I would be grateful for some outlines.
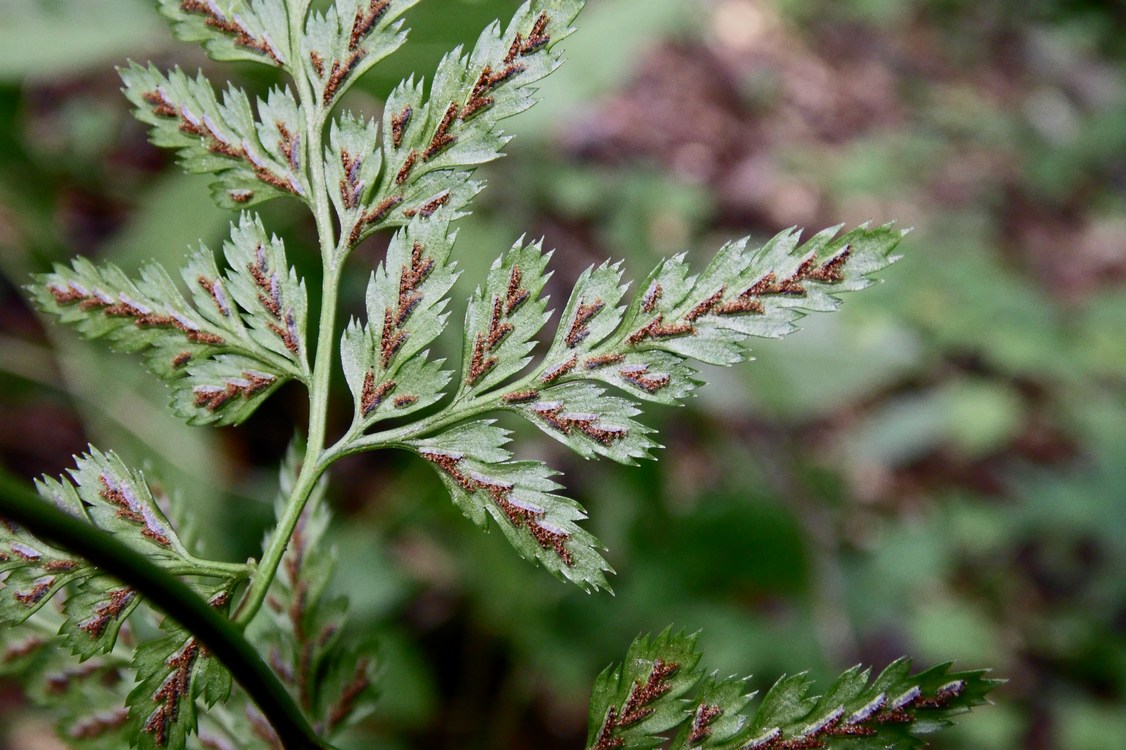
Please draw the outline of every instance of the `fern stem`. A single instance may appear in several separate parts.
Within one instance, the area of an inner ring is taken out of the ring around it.
[[[365,435],[353,430],[334,445],[324,451],[320,459],[322,471],[337,460],[346,456],[377,449],[395,446],[404,446],[406,440],[418,438],[480,415],[500,408],[496,396],[472,399],[429,418],[394,429]]]
[[[114,537],[52,506],[26,487],[23,483],[0,468],[0,515],[19,524],[41,539],[82,557],[128,585],[183,626],[227,668],[259,708],[275,730],[285,750],[326,750],[331,747],[319,740],[288,692],[254,648],[230,622],[181,581]]]
[[[234,622],[243,628],[252,620],[262,606],[290,540],[298,524],[307,502],[324,470],[316,460],[309,460],[308,456],[302,467],[288,500],[284,516],[280,520],[248,589],[240,604]]]
[[[309,385],[310,409],[305,461],[288,499],[286,509],[241,603],[235,619],[238,624],[244,626],[251,621],[260,609],[313,489],[324,470],[321,459],[324,449],[332,371],[335,361],[335,325],[339,283],[345,248],[335,239],[323,159],[323,137],[329,111],[317,101],[312,85],[302,65],[294,65],[291,71],[305,117],[303,142],[305,146],[304,164],[308,166],[311,207],[318,235],[322,264],[322,293],[314,365]],[[292,34],[302,28],[309,3],[303,0],[289,3],[289,24]]]

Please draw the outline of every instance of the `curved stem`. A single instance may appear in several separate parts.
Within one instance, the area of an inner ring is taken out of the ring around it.
[[[178,622],[227,667],[273,727],[285,750],[325,750],[331,747],[319,740],[288,692],[252,646],[230,622],[182,582],[109,534],[54,507],[5,471],[0,470],[0,515],[19,524],[41,539],[81,556],[137,591],[150,602]]]

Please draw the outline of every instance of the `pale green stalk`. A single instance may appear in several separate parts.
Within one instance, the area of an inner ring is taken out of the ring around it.
[[[304,156],[308,176],[310,205],[318,234],[322,264],[322,293],[314,365],[309,385],[310,401],[308,436],[300,472],[287,501],[285,510],[264,552],[256,573],[239,608],[235,621],[242,626],[248,624],[260,609],[309,498],[328,464],[321,459],[324,448],[332,370],[335,364],[336,337],[335,324],[340,274],[346,254],[343,236],[338,243],[334,237],[323,160],[323,140],[325,127],[330,111],[316,97],[311,83],[302,66],[295,63],[290,71],[294,79],[301,111],[305,113]],[[291,33],[302,28],[309,0],[298,0],[288,6]]]

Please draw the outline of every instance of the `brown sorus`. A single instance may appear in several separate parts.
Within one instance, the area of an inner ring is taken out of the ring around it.
[[[522,403],[534,400],[539,396],[539,391],[532,389],[526,389],[508,393],[503,396],[502,400],[507,403]]]
[[[384,324],[381,336],[381,363],[385,370],[408,337],[407,332],[394,328],[394,314],[391,307],[386,307],[384,315]]]
[[[225,297],[217,281],[213,281],[202,275],[197,277],[197,282],[209,295],[212,299],[220,313],[225,317],[230,317],[230,310]]]
[[[299,170],[298,137],[289,131],[284,122],[279,120],[274,123],[280,135],[279,149],[282,155],[294,170]]]
[[[322,101],[325,106],[329,105],[334,98],[339,87],[351,72],[363,54],[363,50],[352,51],[346,61],[334,60],[323,88]]]
[[[349,41],[349,50],[354,51],[358,48],[361,41],[387,12],[390,6],[390,0],[370,0],[367,10],[360,8],[357,12],[353,24]]]
[[[358,242],[363,231],[367,226],[376,224],[383,220],[389,212],[403,202],[405,196],[399,195],[385,198],[360,218],[353,227],[349,236],[349,245],[354,245]]]
[[[713,733],[709,725],[723,714],[723,710],[719,705],[701,704],[695,712],[689,735],[689,744],[695,745],[701,743]]]
[[[663,324],[663,315],[658,314],[655,318],[627,337],[627,343],[635,345],[649,338],[670,338],[695,333],[695,327],[688,323]]]
[[[514,330],[514,326],[506,321],[502,321],[503,311],[502,300],[498,297],[494,297],[493,304],[493,308],[490,320],[487,342],[487,348],[492,351]]]
[[[397,174],[395,178],[395,183],[399,185],[403,184],[407,179],[412,171],[418,157],[417,150],[411,150]]]
[[[549,23],[549,17],[546,12],[542,12],[538,17],[527,37],[520,46],[520,54],[524,56],[530,55],[547,45],[550,41],[550,37],[544,33]]]
[[[413,114],[413,110],[409,105],[404,107],[400,113],[391,117],[391,132],[393,145],[397,148],[401,145],[405,130],[409,123]]]
[[[708,313],[720,303],[726,291],[726,286],[722,286],[721,288],[705,299],[693,307],[685,316],[686,320],[692,322]]]
[[[416,215],[420,215],[425,218],[428,218],[440,208],[449,202],[450,198],[450,193],[446,192],[432,199],[416,209],[407,209],[402,212],[406,217],[410,218]]]
[[[459,111],[459,106],[455,103],[451,103],[448,107],[440,122],[430,143],[422,154],[422,160],[428,161],[457,141],[457,136],[450,135],[448,131]]]
[[[396,382],[392,380],[386,380],[376,386],[374,373],[370,371],[365,374],[361,395],[361,415],[366,416],[383,402],[388,394],[392,392],[396,386]]]
[[[248,263],[247,269],[259,290],[258,299],[263,308],[275,319],[280,319],[281,312],[280,295],[275,288],[278,280],[272,272],[267,276],[269,269],[264,260],[264,249],[260,244],[257,249],[257,254],[261,261]]]
[[[324,58],[317,51],[311,51],[309,54],[310,62],[312,63],[314,70],[319,78],[324,78],[325,73]]]
[[[477,80],[465,105],[461,110],[459,115],[462,120],[467,120],[480,111],[494,104],[495,100],[488,94],[502,83],[527,69],[525,65],[505,61],[505,67],[498,71],[494,72],[491,66],[486,66],[482,71]]]
[[[752,314],[765,314],[765,308],[763,303],[758,300],[748,296],[741,296],[733,300],[730,300],[714,308],[714,314],[721,315],[730,315],[747,313]]]
[[[837,283],[844,280],[843,270],[851,254],[851,249],[849,245],[845,245],[843,249],[836,255],[808,274],[808,279],[824,283]]]
[[[498,363],[495,357],[486,357],[486,343],[484,335],[478,334],[476,337],[470,363],[466,377],[466,383],[472,387],[475,383]]]
[[[565,342],[569,348],[573,348],[583,341],[589,334],[588,322],[604,308],[605,304],[601,299],[597,299],[593,302],[585,304],[580,303],[568,332],[565,338]]]
[[[87,299],[87,296],[69,286],[62,288],[52,285],[47,286],[48,292],[53,296],[57,304],[62,305],[67,305]]]
[[[420,451],[420,455],[438,466],[460,486],[469,493],[474,493],[478,485],[461,471],[458,466],[462,459],[455,456],[437,451],[425,451]]]
[[[522,273],[519,267],[514,265],[511,271],[506,293],[505,306],[505,312],[506,316],[510,316],[523,305],[530,295],[529,291],[521,287]]]
[[[544,372],[540,377],[540,381],[545,384],[551,383],[557,380],[572,370],[577,365],[577,356],[572,355],[569,359]]]
[[[661,373],[653,374],[643,370],[623,369],[619,371],[619,376],[624,380],[652,394],[669,385],[671,379],[668,374]]]
[[[160,91],[151,91],[143,94],[144,101],[151,105],[153,114],[161,117],[172,118],[178,117],[177,111]]]
[[[624,359],[623,355],[615,353],[606,354],[589,357],[583,361],[584,367],[589,370],[594,370],[620,362]]]

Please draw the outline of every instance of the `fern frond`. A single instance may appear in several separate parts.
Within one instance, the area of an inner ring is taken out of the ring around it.
[[[408,440],[405,445],[433,465],[456,504],[469,519],[483,529],[488,529],[490,518],[523,558],[536,561],[561,579],[570,580],[586,590],[608,589],[605,574],[613,571],[600,554],[601,544],[576,523],[587,516],[578,503],[554,493],[561,486],[553,480],[557,473],[537,461],[513,461],[511,453],[503,447],[509,442],[508,433],[488,421],[476,421],[456,426],[431,438]]]
[[[265,102],[259,101],[256,115],[245,92],[232,86],[228,88],[221,103],[209,81],[200,73],[193,79],[177,68],[165,75],[152,65],[144,67],[134,63],[118,70],[137,118],[151,127],[150,140],[156,145],[177,150],[181,167],[189,173],[215,173],[219,179],[211,186],[214,201],[221,207],[236,209],[285,195],[305,200],[310,193],[302,165],[301,123],[298,105],[289,90],[272,89]]]
[[[143,352],[145,364],[155,375],[172,384],[173,410],[191,423],[235,424],[247,418],[280,384],[294,378],[308,383],[306,328],[306,293],[304,284],[288,266],[280,239],[268,237],[258,218],[244,213],[224,249],[231,268],[221,276],[211,252],[204,247],[192,255],[182,273],[195,303],[189,303],[162,267],[152,262],[142,268],[139,279],[132,280],[111,263],[97,266],[79,257],[69,266],[56,265],[54,272],[40,276],[29,290],[39,306],[90,339],[106,338],[116,350]]]
[[[663,734],[675,729],[674,750],[807,750],[814,748],[873,750],[913,750],[924,745],[921,736],[949,726],[951,718],[986,703],[985,696],[1002,682],[986,678],[986,671],[950,672],[950,664],[942,664],[911,676],[909,659],[898,659],[873,680],[870,671],[855,667],[839,676],[822,696],[813,693],[814,683],[803,673],[778,680],[753,711],[748,710],[755,695],[745,690],[746,679],[719,678],[714,674],[700,682],[701,673],[690,671],[701,658],[695,647],[695,636],[673,635],[667,630],[656,639],[640,638],[632,645],[624,663],[607,669],[598,679],[592,698],[587,750],[630,750],[654,747],[664,742]]]
[[[290,51],[286,0],[159,0],[159,9],[171,23],[174,34],[182,40],[201,43],[211,57],[217,60],[252,61],[278,67],[289,67],[292,55]]]
[[[460,47],[442,58],[427,97],[421,82],[411,78],[398,86],[387,100],[384,112],[382,139],[384,174],[379,188],[344,231],[355,244],[379,228],[403,225],[415,216],[428,217],[444,206],[457,218],[483,185],[468,180],[473,167],[497,159],[509,139],[497,126],[498,121],[527,109],[535,103],[533,85],[561,64],[555,45],[573,31],[570,25],[583,5],[583,0],[530,0],[524,3],[504,30],[495,22],[483,31],[470,54],[465,55]]]

